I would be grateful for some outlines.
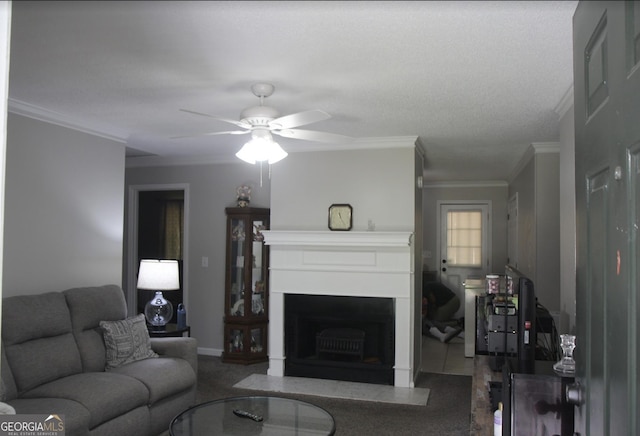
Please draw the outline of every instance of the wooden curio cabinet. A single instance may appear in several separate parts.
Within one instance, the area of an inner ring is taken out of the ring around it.
[[[266,208],[240,207],[226,208],[227,222],[226,249],[225,305],[224,328],[224,351],[222,357],[224,362],[248,364],[267,360],[268,316],[268,269],[269,261],[268,248],[264,243],[263,230],[268,230],[270,210]]]

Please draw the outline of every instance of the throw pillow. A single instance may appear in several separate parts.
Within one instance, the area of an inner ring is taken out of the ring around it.
[[[115,321],[101,321],[100,326],[103,330],[103,335],[106,348],[106,369],[109,370],[123,365],[135,361],[158,356],[151,348],[150,340],[143,313],[123,320]]]

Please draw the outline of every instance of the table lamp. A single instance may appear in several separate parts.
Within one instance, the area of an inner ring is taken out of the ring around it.
[[[179,277],[178,262],[174,260],[143,259],[140,263],[137,286],[138,289],[156,291],[154,297],[146,304],[144,312],[147,322],[152,326],[159,329],[163,329],[173,316],[173,305],[163,297],[162,291],[176,290],[180,288]]]

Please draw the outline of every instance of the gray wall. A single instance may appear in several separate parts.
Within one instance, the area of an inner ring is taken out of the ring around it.
[[[509,185],[509,197],[518,193],[518,269],[533,280],[538,301],[551,312],[560,312],[560,184],[559,180],[560,168],[559,147],[554,152],[546,145],[540,146],[537,152],[535,143],[524,158],[525,163]]]
[[[518,222],[517,263],[516,267],[525,274],[533,274],[536,270],[536,212],[535,207],[536,200],[535,196],[536,192],[535,183],[536,174],[535,167],[535,160],[532,156],[522,168],[522,169],[512,181],[509,187],[509,199],[517,193],[518,197]],[[535,280],[533,276],[530,279]]]
[[[560,253],[560,308],[561,316],[558,328],[560,333],[575,333],[576,291],[576,203],[575,180],[575,146],[574,113],[573,106],[562,116],[560,130]]]
[[[123,144],[21,116],[9,113],[6,162],[3,279],[3,297],[62,290],[78,286],[121,283],[122,266],[124,169],[125,149]]]
[[[191,327],[191,335],[198,339],[199,354],[220,355],[223,349],[223,331],[225,271],[225,244],[226,222],[225,207],[236,206],[236,188],[244,183],[252,186],[251,206],[260,207],[270,207],[270,184],[267,168],[264,168],[263,186],[260,188],[260,175],[259,166],[255,166],[240,161],[228,164],[194,165],[140,168],[127,168],[125,181],[127,206],[129,189],[133,186],[148,185],[184,184],[189,186],[189,222],[187,222],[189,238],[185,244],[185,273],[188,277],[186,293],[187,305],[187,320]],[[208,257],[208,267],[202,267],[202,257]],[[275,164],[273,170],[277,170]]]
[[[274,166],[272,178],[272,230],[327,230],[327,219],[328,207],[334,203],[347,203],[353,206],[353,231],[366,231],[369,219],[374,223],[376,231],[414,231],[415,193],[414,148],[389,149],[379,149],[294,153]]]
[[[536,154],[536,205],[537,217],[536,244],[537,248],[536,253],[537,259],[536,278],[534,283],[539,302],[552,312],[559,312],[560,308],[560,214],[559,185],[559,153]]]

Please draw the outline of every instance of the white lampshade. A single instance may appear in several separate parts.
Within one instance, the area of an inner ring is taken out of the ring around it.
[[[174,260],[143,259],[140,263],[137,286],[137,289],[162,291],[165,290],[176,290],[180,288],[178,262]]]
[[[243,146],[236,154],[238,158],[248,163],[253,164],[257,162],[268,161],[269,165],[275,163],[285,158],[289,154],[285,151],[284,151],[278,143],[274,141],[269,131],[265,129],[257,129],[252,132],[252,139]]]

